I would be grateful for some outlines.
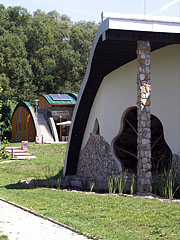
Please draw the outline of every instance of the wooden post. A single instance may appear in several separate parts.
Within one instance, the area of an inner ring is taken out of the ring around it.
[[[69,134],[69,126],[67,124],[67,137]]]
[[[60,128],[60,141],[62,141],[62,126],[60,125],[59,124]],[[60,116],[60,124],[62,121],[62,116]]]

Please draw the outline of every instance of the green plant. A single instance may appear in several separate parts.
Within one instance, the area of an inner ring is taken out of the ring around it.
[[[164,197],[167,198],[171,199],[173,198],[173,194],[175,190],[176,177],[175,173],[173,176],[172,170],[169,170],[167,173],[166,170],[164,170],[164,177],[165,181],[164,186]]]
[[[113,189],[113,193],[117,193],[116,192],[118,188],[118,186],[119,176],[114,176],[114,182]]]
[[[133,195],[134,191],[134,177],[135,177],[133,173],[132,178],[130,190],[130,194]]]
[[[112,175],[111,175],[107,178],[108,182],[108,189],[109,193],[116,193],[117,189],[118,189],[119,194],[122,194],[124,190],[126,184],[127,176],[126,172],[125,171],[124,176],[122,174],[118,176]]]
[[[9,160],[11,159],[11,154],[6,151],[4,146],[0,151],[0,161]]]
[[[60,191],[61,185],[61,178],[60,176],[57,180],[57,189],[59,189]]]
[[[127,178],[127,174],[125,170],[124,175],[125,176],[121,175],[119,177],[119,181],[118,186],[119,194],[122,194],[124,190],[126,184]]]
[[[111,175],[107,177],[108,185],[108,189],[110,194],[112,194],[113,190],[113,175],[112,177]]]
[[[107,178],[108,182],[108,189],[110,194],[115,193],[116,193],[116,192],[118,185],[118,177],[113,175],[111,175]]]
[[[159,178],[157,182],[153,183],[153,193],[154,193],[165,198],[172,199],[180,187],[180,185],[178,188],[176,178],[176,174],[173,174],[171,169],[168,171],[164,170],[164,175]]]
[[[119,177],[119,181],[118,186],[119,194],[122,194],[123,192],[123,177],[121,174]]]
[[[90,182],[90,190],[88,191],[92,192],[95,185],[95,182]]]

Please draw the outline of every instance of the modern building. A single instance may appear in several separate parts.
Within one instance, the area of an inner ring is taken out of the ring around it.
[[[152,192],[152,182],[155,177],[171,167],[180,175],[180,23],[179,19],[173,18],[146,16],[115,14],[102,14],[102,21],[92,47],[86,74],[80,91],[74,112],[64,168],[64,176],[74,176],[74,175],[107,185],[107,178],[111,175],[118,175],[128,171],[130,178],[133,174],[137,174],[137,191],[141,193],[147,193]]]
[[[62,123],[71,120],[73,112],[74,107],[76,103],[77,98],[77,94],[68,93],[70,94],[52,94],[46,95],[48,94],[39,95],[36,101],[36,110],[27,102],[22,102],[18,103],[16,107],[12,116],[12,142],[19,142],[24,140],[31,141],[37,141],[46,143],[50,143],[62,141],[67,141],[69,132],[69,125],[57,125],[57,123]]]
[[[67,94],[46,94],[40,95],[38,96],[39,104],[39,108],[38,112],[44,115],[47,119],[51,117],[54,121],[56,126],[58,137],[60,141],[67,141],[70,127],[69,125],[57,125],[57,124],[68,121],[71,121],[73,112],[77,99],[78,95],[74,93],[69,93]]]
[[[11,123],[12,121],[12,142],[20,142],[26,140],[32,142],[30,141],[35,141],[35,137],[39,135],[38,128],[38,124],[36,119],[34,110],[30,103],[26,102],[19,102],[16,107],[13,113]]]

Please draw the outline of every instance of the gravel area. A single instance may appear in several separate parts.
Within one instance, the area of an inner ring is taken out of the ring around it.
[[[23,210],[8,203],[1,200],[0,201],[0,235],[7,235],[9,240],[87,240],[87,238],[81,235],[79,235],[68,229],[62,227],[48,220],[46,220],[33,214]]]

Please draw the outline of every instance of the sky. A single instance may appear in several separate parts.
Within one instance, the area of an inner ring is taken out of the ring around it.
[[[127,14],[138,14],[142,15],[144,14],[148,15],[163,16],[176,17],[180,18],[180,0],[87,0],[27,0],[0,0],[0,3],[6,7],[13,6],[19,6],[24,7],[32,14],[38,9],[44,10],[47,14],[50,11],[54,10],[58,11],[61,15],[64,14],[68,15],[73,22],[84,21],[94,21],[98,24],[101,20],[101,12],[111,12]]]

